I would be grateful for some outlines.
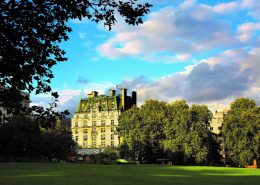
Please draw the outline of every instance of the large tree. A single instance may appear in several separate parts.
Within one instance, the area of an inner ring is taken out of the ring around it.
[[[73,30],[67,24],[69,19],[81,19],[86,17],[91,21],[97,22],[101,21],[110,29],[116,20],[115,15],[117,13],[125,18],[126,23],[136,25],[142,22],[142,16],[149,11],[150,4],[138,4],[137,0],[118,1],[116,0],[8,0],[0,1],[0,105],[11,109],[15,108],[19,110],[22,109],[20,103],[23,98],[20,94],[21,91],[40,93],[51,92],[50,82],[53,77],[51,69],[57,62],[63,62],[67,60],[64,56],[65,51],[61,49],[59,43],[68,39],[68,33]]]
[[[254,159],[260,160],[260,107],[256,105],[255,101],[247,98],[237,98],[231,105],[231,107],[227,114],[224,118],[223,127],[222,133],[224,137],[224,142],[228,157],[234,165],[238,166],[242,166],[246,165],[251,164]]]
[[[188,163],[213,164],[217,163],[219,158],[218,151],[218,145],[214,136],[209,130],[209,122],[212,118],[212,114],[206,106],[202,105],[194,105],[190,108],[184,99],[170,104],[168,104],[154,100],[148,100],[139,108],[133,108],[123,113],[119,118],[119,133],[122,138],[126,146],[122,148],[125,154],[128,148],[133,155],[132,157],[139,160],[147,160],[153,162],[157,159],[166,157],[172,159],[174,163],[180,163],[178,164]]]
[[[172,159],[174,163],[187,163],[210,164],[214,164],[218,163],[219,158],[218,151],[218,145],[216,139],[209,130],[209,122],[212,118],[212,114],[208,108],[204,105],[193,105],[189,107],[184,99],[173,103],[168,106],[168,121],[164,128],[164,130],[166,137],[163,143],[164,149],[168,157]]]
[[[130,150],[131,156],[134,159],[141,161],[147,161],[151,162],[162,156],[162,151],[161,142],[164,136],[163,133],[163,127],[166,116],[166,102],[161,102],[154,100],[148,100],[139,108],[134,107],[127,111],[122,114],[119,118],[119,126],[118,130],[120,135],[123,138],[124,142]]]

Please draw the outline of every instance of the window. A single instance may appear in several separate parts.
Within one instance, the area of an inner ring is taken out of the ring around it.
[[[86,113],[84,116],[84,119],[87,119],[88,117],[88,115]]]
[[[213,130],[213,127],[210,127],[210,130]]]
[[[78,130],[75,130],[75,134],[78,134]]]
[[[83,141],[87,141],[88,138],[87,135],[84,135],[83,137]]]
[[[114,135],[112,134],[111,136],[111,140],[114,140]]]
[[[219,129],[217,130],[222,130],[222,126],[221,126],[217,128]]]
[[[83,142],[83,146],[86,147],[87,145],[87,143],[85,142]]]
[[[92,142],[92,146],[95,147],[96,147],[96,142]]]
[[[78,141],[78,136],[76,136],[75,139],[75,141]]]
[[[113,148],[114,144],[114,141],[111,141],[111,145]]]
[[[97,117],[96,113],[93,113],[93,118],[96,118]]]
[[[114,132],[115,131],[114,127],[111,127],[111,132]]]
[[[83,124],[84,127],[88,126],[87,125],[87,121],[84,121]]]
[[[83,133],[85,134],[89,132],[88,131],[87,129],[83,129]]]
[[[105,133],[105,128],[101,128],[101,133]]]
[[[96,128],[94,128],[93,127],[92,132],[96,132]]]
[[[106,117],[106,114],[105,113],[101,113],[101,117],[104,118]],[[104,121],[105,123],[105,120]]]
[[[96,135],[92,135],[92,140],[96,140]]]
[[[114,125],[114,120],[111,120],[111,125]]]
[[[78,127],[78,122],[75,122],[75,127]]]
[[[76,118],[79,118],[79,115],[77,115]]]
[[[105,140],[105,135],[103,135],[105,134],[101,135],[101,140]]]
[[[101,120],[101,126],[105,126],[105,120]]]
[[[101,144],[102,147],[105,147],[105,141],[102,141]]]
[[[96,121],[92,121],[92,126],[96,126]]]

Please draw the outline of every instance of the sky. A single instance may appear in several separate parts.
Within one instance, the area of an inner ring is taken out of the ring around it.
[[[74,30],[69,34],[70,40],[61,43],[61,47],[66,51],[67,62],[60,63],[53,67],[54,78],[51,83],[52,89],[60,93],[58,110],[68,109],[72,114],[81,98],[85,98],[90,91],[95,90],[102,94],[106,94],[109,89],[117,86],[127,88],[129,92],[133,90],[137,91],[138,105],[142,105],[146,99],[154,99],[169,102],[185,98],[189,104],[207,104],[212,111],[226,109],[234,99],[242,96],[254,99],[260,105],[260,0],[239,0],[235,1],[221,0],[214,1],[198,0],[188,0],[184,1],[178,0],[140,0],[140,2],[149,2],[153,4],[150,13],[144,17],[144,23],[138,26],[128,26],[120,16],[110,32],[102,23],[96,24],[86,19],[80,20],[70,20],[68,24]],[[41,105],[46,107],[50,101],[50,94],[41,94],[36,96],[31,94],[31,105]]]

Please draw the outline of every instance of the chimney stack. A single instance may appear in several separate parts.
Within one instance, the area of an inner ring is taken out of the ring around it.
[[[93,91],[89,94],[87,95],[90,97],[97,97],[98,96],[98,92],[97,91]]]
[[[115,96],[116,91],[112,89],[109,90],[109,95],[110,97]]]
[[[124,111],[126,108],[127,94],[127,89],[123,88],[121,89],[122,95],[122,107]]]
[[[136,107],[137,103],[137,95],[136,91],[132,91],[132,106],[135,105]]]

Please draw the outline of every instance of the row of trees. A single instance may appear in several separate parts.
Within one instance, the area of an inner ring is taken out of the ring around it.
[[[160,158],[169,158],[176,164],[219,164],[221,158],[219,154],[220,148],[216,135],[210,132],[210,121],[213,115],[205,105],[193,105],[189,107],[185,100],[176,101],[170,104],[154,100],[150,100],[145,102],[140,108],[134,107],[122,114],[119,119],[120,125],[118,129],[119,133],[123,139],[124,143],[120,147],[121,157],[130,158],[141,161],[154,162]],[[251,163],[253,159],[259,159],[260,136],[259,133],[260,115],[259,108],[254,101],[244,98],[240,98],[231,103],[231,108],[224,119],[222,136],[224,137],[226,153],[231,165],[246,165]]]
[[[124,113],[120,116],[119,121],[120,125],[118,130],[124,141],[124,145],[127,156],[137,160],[152,162],[159,158],[169,158],[178,164],[196,163],[201,164],[216,164],[219,160],[218,150],[219,150],[216,138],[209,130],[209,123],[212,118],[212,114],[206,106],[202,105],[193,105],[189,107],[185,100],[178,101],[168,104],[154,100],[145,101],[145,104],[139,108],[135,107]]]
[[[59,119],[51,126],[47,126],[44,122],[42,118],[38,119],[35,117],[29,116],[25,116],[20,114],[20,115],[13,116],[8,118],[8,121],[5,121],[0,124],[0,159],[5,161],[10,160],[20,161],[21,160],[46,160],[50,161],[55,160],[66,160],[68,156],[72,154],[75,150],[76,145],[72,138],[70,129],[64,126]]]

